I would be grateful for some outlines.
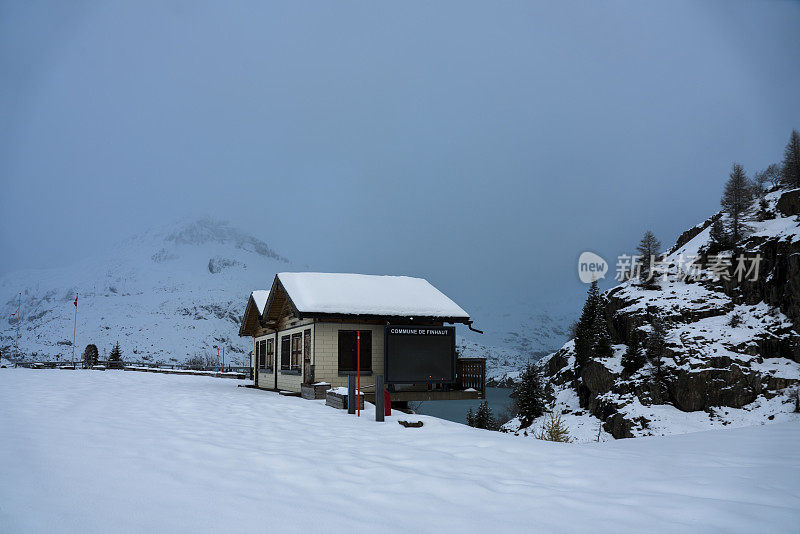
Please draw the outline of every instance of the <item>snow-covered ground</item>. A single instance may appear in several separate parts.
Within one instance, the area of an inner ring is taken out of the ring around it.
[[[360,419],[316,402],[238,387],[239,381],[130,372],[1,369],[0,378],[0,530],[6,532],[237,532],[340,531],[425,532],[536,532],[640,531],[798,532],[800,518],[800,423],[786,423],[683,435],[588,444],[557,444],[475,429],[430,417],[396,414],[379,425],[368,407]],[[397,419],[425,421],[422,429],[402,428]]]

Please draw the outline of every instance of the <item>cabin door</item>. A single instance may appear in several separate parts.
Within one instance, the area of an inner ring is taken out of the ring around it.
[[[305,383],[313,383],[314,381],[311,364],[311,329],[304,330],[303,339],[303,375]]]

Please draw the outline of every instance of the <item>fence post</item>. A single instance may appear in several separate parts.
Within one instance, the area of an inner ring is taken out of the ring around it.
[[[384,412],[384,375],[375,375],[375,406],[376,422],[383,422],[385,413]]]
[[[355,390],[356,387],[355,382],[355,375],[350,374],[352,375],[348,375],[348,414],[355,414],[356,409]]]

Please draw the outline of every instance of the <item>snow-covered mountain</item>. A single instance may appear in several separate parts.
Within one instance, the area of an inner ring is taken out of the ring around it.
[[[24,357],[46,360],[70,359],[72,355],[74,300],[78,293],[78,323],[75,352],[78,359],[86,344],[95,343],[103,356],[117,340],[121,344],[125,360],[176,362],[198,355],[216,358],[217,347],[226,346],[226,362],[243,364],[250,349],[248,341],[237,336],[237,326],[250,290],[269,286],[275,272],[294,268],[288,260],[275,252],[264,242],[225,223],[202,219],[150,230],[118,244],[108,251],[70,266],[9,274],[0,279],[0,299],[7,317],[17,308],[18,294],[22,292],[22,302],[19,346]],[[4,355],[14,355],[16,321],[11,317],[0,335],[0,345]]]
[[[307,266],[298,266],[272,249],[267,243],[226,223],[206,218],[148,230],[77,264],[54,267],[50,269],[13,273],[0,278],[0,303],[6,318],[0,337],[0,348],[4,357],[13,358],[15,353],[16,317],[9,317],[17,307],[18,293],[22,292],[22,302],[19,344],[23,359],[68,360],[72,357],[74,295],[79,294],[78,323],[75,352],[77,358],[89,342],[98,345],[102,358],[118,340],[126,360],[174,363],[196,356],[216,358],[217,347],[226,346],[226,362],[245,364],[251,347],[248,339],[237,337],[238,325],[250,290],[269,288],[276,272],[291,270],[307,270]],[[507,317],[481,312],[480,303],[463,303],[487,334],[479,335],[460,328],[459,348],[463,355],[488,357],[489,375],[496,377],[515,372],[520,365],[554,350],[564,342],[570,317],[548,315],[544,310],[522,308],[512,316],[523,318],[511,324]]]
[[[656,284],[648,285],[630,279],[605,293],[606,306],[604,320],[613,340],[613,354],[608,357],[590,356],[584,366],[576,366],[575,340],[568,341],[560,350],[541,360],[553,409],[562,415],[574,436],[583,441],[600,439],[608,433],[617,438],[651,435],[663,435],[728,426],[742,426],[800,419],[796,390],[800,385],[800,190],[775,190],[755,202],[745,216],[746,235],[733,245],[731,250],[715,250],[711,238],[713,224],[719,220],[725,226],[731,221],[721,212],[683,233],[657,270]],[[665,346],[659,370],[657,360],[624,370],[622,358],[634,336],[644,345],[655,325],[663,325]],[[760,258],[758,277],[750,270],[740,278],[736,270],[741,263],[751,270],[754,258]],[[519,420],[509,424],[506,429],[519,433]]]

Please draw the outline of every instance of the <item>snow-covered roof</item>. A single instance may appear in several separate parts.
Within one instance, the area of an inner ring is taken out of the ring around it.
[[[259,315],[263,314],[269,295],[270,291],[268,290],[254,290],[251,294],[256,305],[258,310]]]
[[[324,314],[365,315],[415,317],[433,317],[469,319],[469,314],[425,279],[403,276],[386,276],[339,273],[317,273],[313,272],[291,273],[284,272],[277,275],[279,281],[300,313],[311,314],[317,313]]]

